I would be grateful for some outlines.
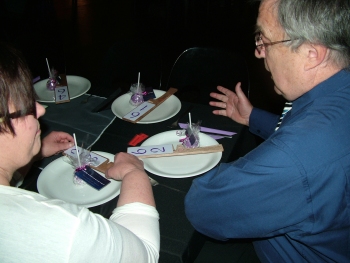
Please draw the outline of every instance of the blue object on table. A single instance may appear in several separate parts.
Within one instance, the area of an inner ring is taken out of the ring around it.
[[[146,87],[145,90],[143,97],[144,101],[148,101],[148,100],[156,98],[155,94],[152,87]]]
[[[110,183],[110,181],[101,175],[96,172],[88,166],[83,167],[85,168],[80,168],[76,169],[75,174],[75,175],[88,184],[98,190],[102,189],[104,187],[108,184]]]

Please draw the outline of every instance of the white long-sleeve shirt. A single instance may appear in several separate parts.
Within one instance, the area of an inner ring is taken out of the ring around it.
[[[128,262],[132,263],[151,262],[158,262],[160,242],[159,227],[159,214],[154,207],[140,203],[132,203],[116,208],[109,220],[82,207],[56,199],[49,199],[39,194],[21,189],[0,185],[0,262],[85,262]]]

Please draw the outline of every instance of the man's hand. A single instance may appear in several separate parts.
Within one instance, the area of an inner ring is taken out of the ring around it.
[[[52,132],[42,139],[42,145],[40,155],[41,153],[41,158],[52,156],[52,155],[57,154],[73,146],[74,144],[74,139],[70,134],[63,132],[54,131]]]
[[[237,83],[236,87],[235,89],[236,93],[232,91],[221,86],[216,87],[222,93],[216,93],[214,92],[210,93],[210,97],[217,99],[219,101],[211,101],[210,104],[212,106],[218,107],[223,109],[213,111],[213,114],[226,116],[239,123],[245,125],[249,126],[249,118],[253,108],[252,104],[250,102],[243,92],[241,88],[241,83]]]

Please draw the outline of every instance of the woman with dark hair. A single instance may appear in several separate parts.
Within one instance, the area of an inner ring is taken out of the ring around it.
[[[38,120],[45,112],[44,108],[35,101],[35,94],[31,81],[31,75],[26,63],[18,51],[0,42],[0,206],[0,262],[157,262],[159,257],[159,232],[158,213],[156,209],[151,186],[147,175],[144,170],[142,161],[131,155],[124,153],[116,154],[114,164],[106,173],[107,177],[122,181],[121,189],[117,206],[109,220],[90,212],[88,209],[58,200],[49,199],[39,194],[10,186],[14,175],[19,172],[24,173],[33,160],[40,157],[46,157],[71,147],[73,139],[69,134],[62,132],[55,132],[51,133],[41,141],[40,136],[41,132]]]
[[[14,171],[16,177],[19,177],[19,173],[26,173],[26,169],[30,167],[30,162],[34,161],[37,159],[47,157],[62,151],[73,146],[73,137],[67,133],[61,132],[52,132],[40,142],[40,129],[37,119],[45,113],[45,109],[39,104],[35,102],[35,93],[32,84],[32,77],[25,61],[21,56],[20,52],[13,48],[1,42],[0,47],[0,135],[7,142],[16,142],[17,145],[13,144],[9,144],[9,148],[6,149],[7,144],[3,142],[1,151],[4,155],[5,159],[1,159],[1,162],[12,163],[18,165],[18,169]],[[30,136],[29,129],[34,132],[36,128],[35,136],[26,138],[26,140],[21,140],[21,131],[27,135]],[[29,151],[26,156],[21,156],[19,151]],[[16,129],[17,124],[21,124],[26,129]],[[32,144],[31,148],[26,149],[27,144]],[[10,177],[12,172],[6,171]],[[32,119],[34,127],[30,126]]]

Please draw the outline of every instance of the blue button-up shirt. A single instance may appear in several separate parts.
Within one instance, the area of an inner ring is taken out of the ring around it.
[[[189,220],[198,231],[211,237],[222,240],[233,238],[256,238],[254,246],[261,262],[350,262],[350,111],[350,72],[343,70],[317,86],[293,102],[293,108],[285,117],[279,129],[274,133],[275,125],[280,117],[255,108],[250,116],[250,130],[266,139],[262,144],[245,156],[232,163],[223,164],[200,177],[194,180],[185,200],[186,213]]]

